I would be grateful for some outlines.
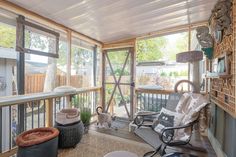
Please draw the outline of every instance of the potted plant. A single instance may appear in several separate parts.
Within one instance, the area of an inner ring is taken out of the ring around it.
[[[84,132],[87,133],[89,128],[91,117],[92,116],[91,113],[91,109],[87,108],[82,108],[84,109],[81,109],[80,117],[82,122],[83,122],[84,126]]]

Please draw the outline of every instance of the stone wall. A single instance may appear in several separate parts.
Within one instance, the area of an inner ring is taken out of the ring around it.
[[[234,2],[232,12],[233,29],[234,29],[232,34],[227,36],[223,30],[223,37],[222,42],[218,43],[215,42],[214,47],[214,58],[220,57],[221,56],[225,53],[227,52],[228,54],[231,53],[229,56],[229,60],[230,64],[229,66],[230,70],[230,75],[226,77],[220,78],[212,78],[211,81],[211,95],[212,101],[228,113],[234,117],[236,117],[235,93],[235,79],[236,75],[235,70],[235,58],[236,50],[235,52],[236,36],[236,21],[235,14],[236,10],[235,5],[235,0]]]
[[[231,65],[231,71],[232,77],[228,79],[211,79],[211,90],[212,88],[211,94],[213,102],[211,106],[211,119],[209,131],[208,136],[211,143],[218,157],[236,157],[236,149],[234,149],[236,142],[236,138],[235,134],[236,130],[235,107],[236,109],[235,98],[235,75],[236,75],[235,71],[236,63],[235,65],[236,55],[236,0],[233,0],[233,34],[230,36],[224,36],[222,43],[218,44],[215,44],[215,50],[214,57],[218,57],[225,51],[232,51],[231,60],[232,60]],[[229,95],[231,99],[229,103],[224,103],[224,95]],[[214,91],[221,91],[217,98],[214,95]]]

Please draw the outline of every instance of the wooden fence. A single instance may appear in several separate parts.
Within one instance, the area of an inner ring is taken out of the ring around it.
[[[25,94],[36,93],[43,92],[44,85],[45,79],[45,74],[26,74],[25,79]],[[71,85],[77,88],[79,88],[83,87],[88,84],[87,82],[90,80],[86,78],[82,78],[84,77],[80,75],[74,75],[72,76],[71,77]],[[66,85],[66,76],[61,75],[57,75],[56,78],[56,87]]]

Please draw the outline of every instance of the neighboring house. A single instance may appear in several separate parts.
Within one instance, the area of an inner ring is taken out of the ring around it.
[[[180,72],[188,69],[188,65],[187,67],[186,64],[178,63],[174,62],[158,61],[154,61],[152,62],[139,62],[136,67],[136,74],[137,76],[144,75],[156,75],[161,73],[162,72],[174,72],[172,71]]]
[[[26,60],[25,63],[25,73],[28,74],[46,74],[47,69],[48,67],[48,63],[42,63],[29,60]],[[61,70],[62,69],[57,68],[57,74],[64,75],[66,75],[66,73]]]
[[[16,94],[16,53],[13,49],[3,48],[0,47],[0,97],[12,95]],[[2,150],[8,150],[9,144],[9,138],[7,138],[5,137],[10,137],[9,127],[3,127],[2,130],[2,140]],[[2,125],[5,126],[12,126],[10,125],[9,114],[9,108],[7,107],[3,107],[2,110]],[[11,109],[12,110],[12,114],[13,116],[15,114],[13,112],[16,112],[16,110],[13,106]],[[12,115],[12,125],[16,124],[15,123],[14,118]],[[12,130],[16,130],[16,126],[14,127],[13,125]]]

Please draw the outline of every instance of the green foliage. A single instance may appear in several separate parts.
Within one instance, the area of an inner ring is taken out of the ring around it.
[[[86,101],[87,100],[85,96],[81,95],[77,95],[73,96],[72,100],[72,104],[75,108],[79,108],[82,109],[84,105],[84,101],[85,103]],[[89,105],[90,103],[90,99],[88,103]]]
[[[10,48],[14,48],[15,46],[16,36],[16,32],[15,28],[11,27],[6,25],[0,24],[0,47]]]
[[[84,125],[89,125],[90,124],[91,116],[92,116],[91,111],[89,108],[84,108],[83,110],[82,108],[80,115],[81,121],[82,121]]]
[[[165,77],[169,75],[167,73],[162,71],[160,74],[160,76]]]
[[[51,40],[49,39],[47,40],[46,38],[42,38],[42,36],[43,35],[39,34],[29,31],[25,31],[25,47],[28,48],[36,49],[38,50],[47,52],[46,50],[49,44],[50,44],[48,40]]]
[[[68,50],[66,42],[64,42],[60,41],[59,44],[59,57],[57,61],[57,63],[61,66],[65,66],[67,63],[67,54]]]
[[[188,47],[188,33],[184,32],[182,33],[174,34],[166,36],[159,37],[148,39],[139,40],[137,43],[137,62],[148,61],[157,61],[161,59],[163,59],[171,61],[175,61],[176,59],[176,54],[180,53],[181,52],[187,51]]]
[[[125,62],[125,60],[127,56],[127,52],[125,51],[113,51],[115,52],[110,52],[108,53],[108,57],[113,65],[115,67],[120,66],[119,68],[123,67],[122,66]],[[115,71],[115,68],[114,69]]]
[[[115,76],[120,76],[122,71],[122,69],[120,68],[116,68],[118,69],[114,70]],[[125,68],[122,74],[124,76],[130,75],[129,74],[129,73]]]
[[[184,76],[188,76],[188,71],[184,70],[182,71],[178,72],[176,71],[167,72],[163,71],[160,73],[161,78],[162,77],[177,77]]]
[[[188,71],[186,70],[182,71],[179,73],[179,76],[188,76]]]
[[[164,49],[167,45],[167,39],[164,37],[160,37],[156,38],[153,38],[149,39],[139,40],[137,43],[137,62],[146,61],[155,61],[159,60],[163,58],[165,53],[164,50]]]
[[[175,35],[176,40],[174,41],[171,40],[171,43],[167,44],[170,45],[166,47],[165,51],[166,53],[165,52],[165,57],[169,59],[167,60],[175,61],[176,59],[176,54],[183,52],[188,50],[188,33],[184,32],[183,33],[173,34],[174,37]]]

